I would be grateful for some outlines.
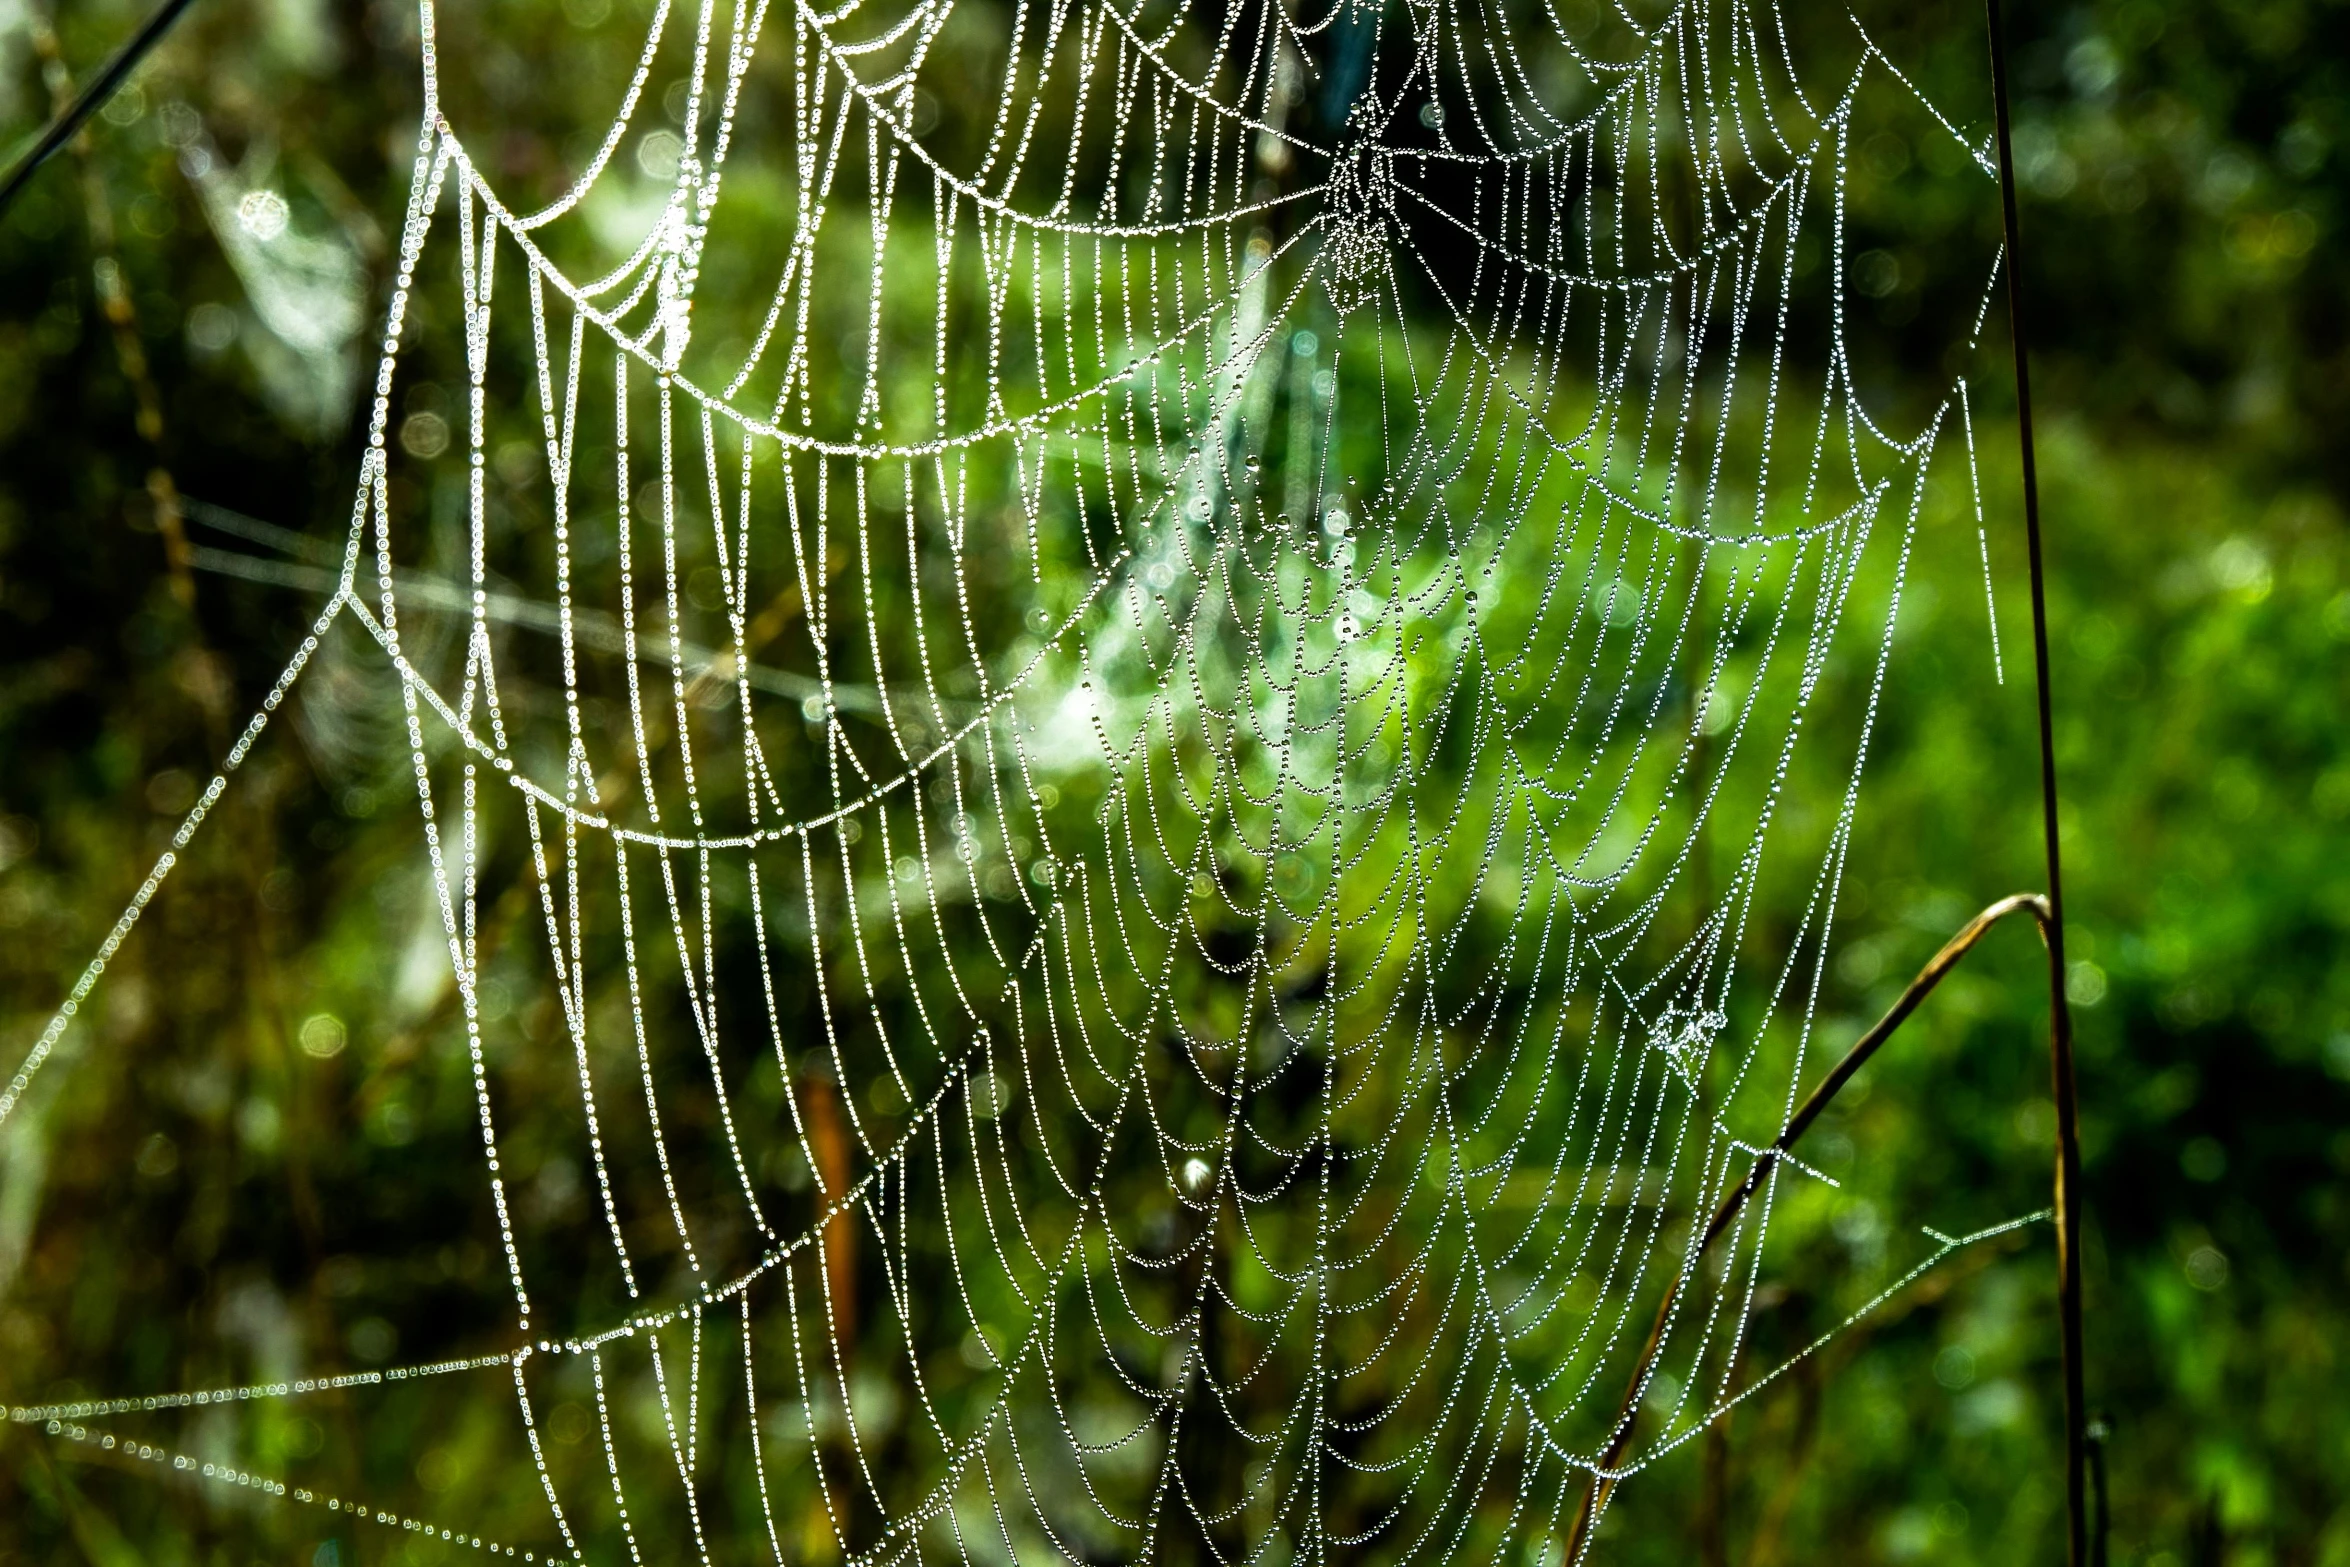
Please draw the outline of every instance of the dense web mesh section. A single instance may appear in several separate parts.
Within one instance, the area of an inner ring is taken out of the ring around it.
[[[1739,1359],[1781,1185],[1820,1177],[1787,1160],[1709,1255],[1695,1227],[1783,1126],[1805,1072],[1827,934],[1930,462],[1972,448],[1961,385],[1901,433],[1871,419],[1846,349],[1843,193],[1858,104],[1938,119],[1882,53],[1840,20],[1842,65],[1807,80],[1775,8],[1728,0],[1628,12],[1603,59],[1542,4],[1346,4],[1318,19],[1249,0],[806,6],[661,2],[601,150],[561,200],[518,211],[476,155],[497,123],[438,96],[433,9],[422,12],[427,109],[346,554],[317,628],[230,760],[239,762],[315,651],[365,639],[396,682],[445,949],[461,1000],[514,1333],[476,1358],[339,1380],[460,1379],[509,1429],[513,1484],[544,1494],[538,1536],[505,1543],[219,1463],[204,1476],[519,1557],[572,1560],[1558,1560],[1593,1478],[1639,1470],[1773,1373]],[[524,1098],[590,1178],[573,1219],[521,1215],[499,1132]],[[111,1416],[315,1392],[330,1379],[13,1412],[112,1446]],[[440,453],[390,438],[417,366],[462,389]],[[172,863],[168,855],[3,1100],[10,1109]],[[1834,723],[1806,722],[1839,646],[1859,696]],[[668,143],[640,139],[664,71],[691,84]],[[1765,943],[1753,915],[1771,877],[1802,914]],[[1623,1391],[1671,1291],[1636,1431]],[[590,1412],[587,1440],[547,1438],[556,1406]],[[517,993],[553,997],[553,1027],[522,1028]]]

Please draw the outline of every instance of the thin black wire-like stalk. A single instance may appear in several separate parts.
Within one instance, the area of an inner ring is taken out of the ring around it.
[[[2011,137],[2011,117],[2001,0],[1986,0],[2006,257],[2006,276],[2016,383],[2034,649],[2046,879],[2052,1075],[2058,1138],[2055,1178],[2059,1301],[2066,1422],[2067,1560],[2071,1567],[2087,1567],[2086,1430],[2080,1260],[2080,1156],[2072,1026],[2067,999],[2058,797],[2053,747],[2051,677],[2025,310],[2023,306],[2022,259]]]
[[[105,104],[132,71],[188,8],[193,0],[166,0],[134,36],[127,42],[69,106],[54,119],[35,145],[17,162],[0,183],[0,216],[4,213],[46,160],[67,143],[93,113]]]

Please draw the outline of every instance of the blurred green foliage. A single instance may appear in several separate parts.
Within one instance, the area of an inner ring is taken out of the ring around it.
[[[2350,1278],[2350,859],[2350,560],[2345,560],[2350,274],[2338,266],[2350,107],[2340,6],[2297,0],[2185,8],[2128,3],[2017,8],[2018,136],[2053,570],[2050,605],[2085,1123],[2090,1388],[2109,1435],[2117,1563],[2350,1563]],[[192,573],[160,487],[329,539],[339,536],[359,437],[349,414],[408,180],[415,110],[412,12],[279,0],[198,8],[159,57],[0,225],[0,1061],[32,1039],[305,624],[299,597]],[[181,1385],[180,1335],[198,1322],[251,1352],[239,1375],[393,1359],[420,1329],[445,1344],[498,1320],[501,1280],[467,1132],[468,1070],[429,1011],[315,1071],[415,931],[413,837],[380,779],[339,771],[314,737],[257,759],[102,993],[84,1043],[0,1141],[0,1399]],[[1624,1493],[1601,1543],[1615,1561],[2047,1560],[2062,1504],[2046,1236],[1951,1263]],[[1903,617],[1882,735],[1871,760],[1829,1013],[1850,1038],[1973,907],[2039,880],[2011,424],[1978,408],[2009,679],[1993,685],[1964,529],[1944,534]],[[1865,1252],[1892,1216],[1987,1222],[2040,1202],[2051,1138],[2035,955],[2020,929],[1994,938],[1821,1125],[1814,1153],[1852,1195],[1815,1244]],[[348,1563],[388,1555],[385,1539],[201,1498],[10,1431],[0,1437],[0,1561]],[[1987,190],[1903,178],[1931,149],[1888,130],[1860,148],[1853,189],[1872,377],[1896,398],[1938,380],[1946,308],[1981,286],[1957,261],[1997,226]],[[579,160],[628,47],[609,0],[513,1],[453,20],[443,40],[468,90],[499,109],[501,177],[548,185]],[[463,1498],[491,1432],[373,1422],[334,1400],[268,1414],[262,1445],[283,1460],[346,1453],[342,1481]],[[221,170],[275,171],[305,226],[335,237],[300,279],[303,321],[271,320],[221,234],[219,195],[185,172],[191,109]],[[0,126],[20,136],[136,22],[132,6],[27,4],[0,13]],[[1936,4],[1870,19],[1890,51],[1963,125],[1988,125],[1979,17]],[[1764,1313],[1758,1341],[1800,1343],[1836,1303],[1785,1300]],[[557,35],[604,78],[550,80],[533,65]]]

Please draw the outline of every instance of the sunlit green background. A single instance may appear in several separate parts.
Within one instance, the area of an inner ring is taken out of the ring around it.
[[[2032,301],[2086,1157],[2089,1387],[2108,1434],[2115,1562],[2350,1563],[2350,970],[2338,958],[2350,920],[2350,584],[2341,508],[2350,402],[2350,273],[2339,264],[2350,41],[2339,7],[2301,0],[2181,7],[2133,3],[2015,8],[2017,142]],[[353,417],[415,147],[414,14],[397,1],[202,0],[150,66],[0,223],[0,1065],[12,1070],[300,633],[317,598],[197,571],[155,501],[170,492],[324,539],[339,539],[363,424]],[[367,889],[409,885],[414,833],[334,752],[384,738],[307,734],[258,760],[138,939],[78,1047],[0,1137],[0,1402],[115,1391],[70,1380],[96,1364],[176,1386],[175,1325],[310,1351],[315,1366],[393,1359],[403,1324],[485,1315],[502,1287],[480,1224],[477,1168],[398,1158],[419,1131],[409,1079],[458,1072],[418,1031],[368,1043],[368,1068],[331,1080],[300,1070],[304,1023],[396,959],[405,909]],[[2062,1503],[2047,1233],[1955,1261],[1624,1493],[1601,1545],[1614,1561],[2052,1561]],[[1978,407],[2009,683],[1988,683],[1981,605],[1957,575],[1904,611],[1883,735],[1872,758],[1830,1013],[1857,1028],[1973,907],[2039,880],[2011,401],[1995,387]],[[1885,1212],[2017,1211],[2043,1192],[2051,1131],[2034,953],[2020,928],[1995,936],[1816,1134]],[[343,1563],[431,1556],[411,1543],[227,1502],[0,1431],[0,1562]],[[1912,148],[1883,138],[1860,149],[1856,309],[1895,350],[1863,368],[1892,394],[1944,377],[1941,336],[1902,328],[1980,280],[1953,270],[1997,220],[1988,196],[1908,195]],[[538,68],[549,47],[624,74],[632,0],[502,0],[473,12],[458,72],[512,111],[504,174],[576,163],[585,84]],[[137,22],[131,4],[0,4],[0,132],[17,145]],[[1966,7],[1875,8],[1870,25],[1936,101],[1977,132],[1989,119],[1981,18]],[[376,1424],[327,1444],[362,1482],[430,1495],[462,1482],[471,1434]],[[200,163],[293,191],[314,251],[262,292]],[[313,1168],[366,1195],[364,1253],[326,1248]],[[274,1440],[296,1458],[323,1441],[297,1422]]]

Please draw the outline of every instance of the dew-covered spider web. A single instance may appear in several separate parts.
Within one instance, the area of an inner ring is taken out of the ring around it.
[[[1893,416],[1868,400],[1847,342],[1846,191],[1859,116],[1907,114],[1990,191],[1988,159],[1844,16],[1804,39],[1768,0],[1624,7],[1591,46],[1549,3],[1341,0],[1333,12],[1170,0],[659,2],[599,148],[551,205],[508,195],[495,105],[444,100],[430,0],[420,13],[425,114],[349,531],[314,629],[175,841],[181,852],[306,669],[331,656],[370,670],[406,741],[439,941],[458,1002],[511,1329],[454,1360],[10,1412],[174,1474],[505,1556],[569,1562],[1562,1561],[1592,1485],[1660,1461],[1782,1368],[1743,1355],[1783,1189],[1825,1176],[1785,1159],[1710,1252],[1693,1224],[1743,1178],[1827,1060],[1814,1026],[1830,926],[1930,472],[1981,519],[1964,382]],[[537,1525],[502,1538],[391,1496],[347,1496],[172,1437],[172,1415],[342,1392],[356,1405],[425,1383],[487,1424]],[[0,1102],[12,1110],[175,861],[166,855]],[[516,1195],[550,1158],[584,1171],[581,1201],[550,1217]],[[444,441],[402,438],[408,386],[448,384]],[[1946,326],[1953,365],[1982,333],[1998,258],[1983,255],[1981,293]],[[522,1112],[560,1132],[521,1158],[500,1137]],[[1919,1270],[1973,1238],[1931,1235]]]

